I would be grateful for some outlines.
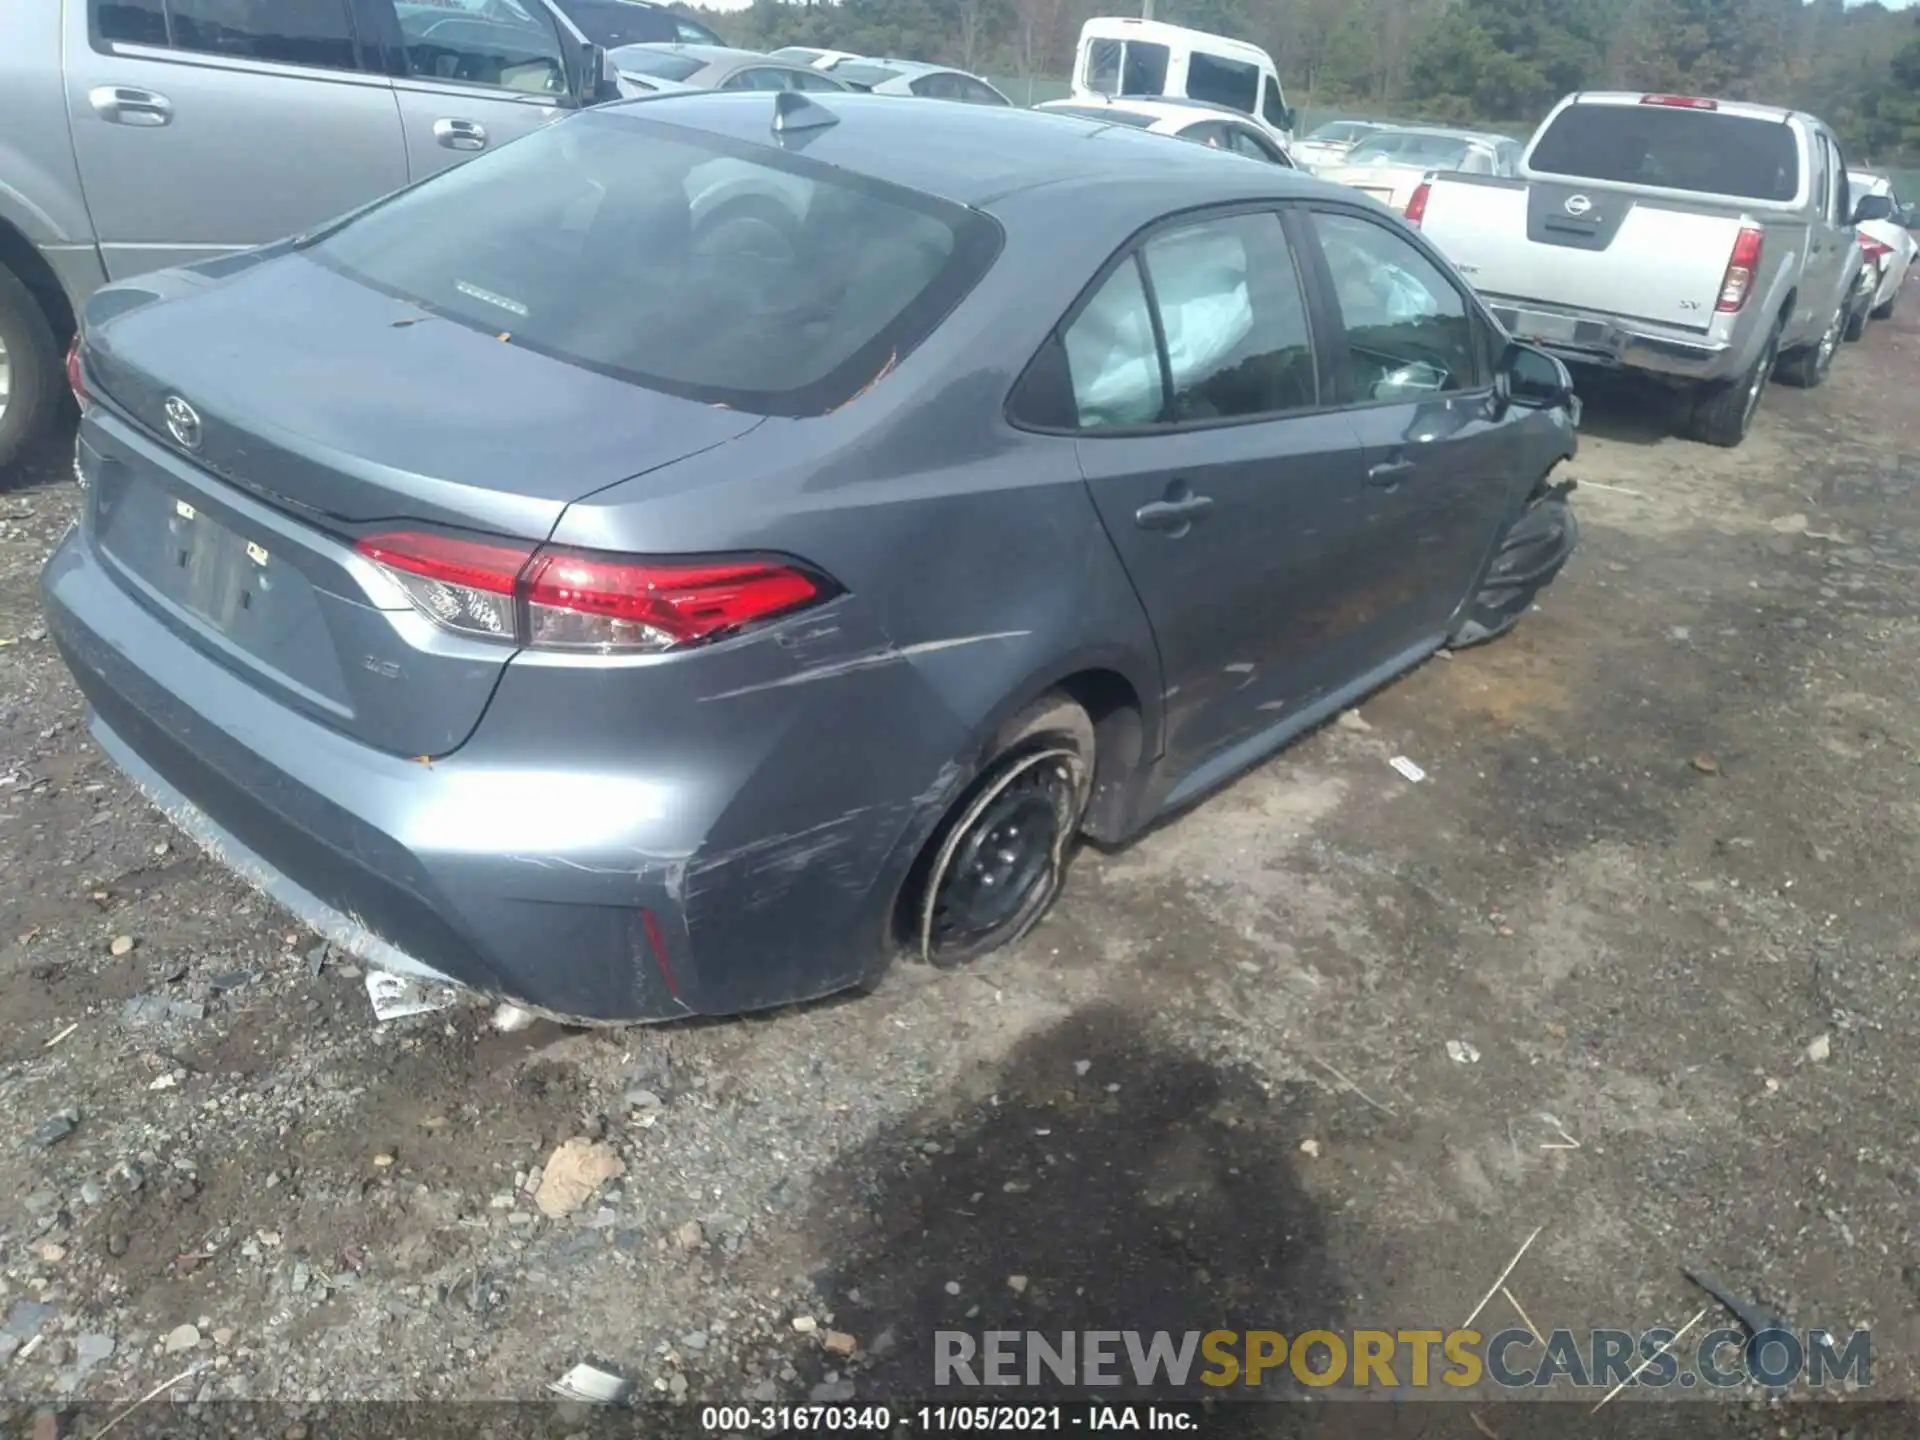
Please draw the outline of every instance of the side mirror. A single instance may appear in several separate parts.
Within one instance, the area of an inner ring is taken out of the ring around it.
[[[1869,222],[1886,220],[1893,217],[1894,209],[1891,198],[1885,195],[1871,194],[1861,197],[1854,208],[1852,223],[1856,225]]]
[[[1516,341],[1509,343],[1495,376],[1495,394],[1503,409],[1512,406],[1533,409],[1567,409],[1577,426],[1580,416],[1580,405],[1570,373],[1559,359],[1539,348]]]
[[[588,106],[622,98],[622,90],[617,70],[610,62],[605,48],[588,42],[578,48],[578,77],[573,98],[578,105]]]

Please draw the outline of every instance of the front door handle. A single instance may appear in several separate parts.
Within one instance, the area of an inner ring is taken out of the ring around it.
[[[110,85],[95,87],[88,92],[88,100],[91,107],[100,118],[110,123],[141,127],[156,127],[168,125],[173,117],[173,104],[164,96],[148,90],[131,87]]]
[[[1367,481],[1370,486],[1389,489],[1394,488],[1403,479],[1412,473],[1415,467],[1412,461],[1405,458],[1378,463],[1370,467],[1367,473]]]
[[[1135,522],[1141,529],[1182,534],[1189,529],[1192,523],[1210,511],[1214,503],[1211,497],[1192,493],[1177,481],[1168,491],[1169,498],[1141,506],[1135,512]]]
[[[488,137],[484,126],[471,120],[448,118],[442,118],[435,121],[433,131],[436,141],[445,148],[464,151],[478,151],[487,147]]]

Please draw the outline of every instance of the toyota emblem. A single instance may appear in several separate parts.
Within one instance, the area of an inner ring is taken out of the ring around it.
[[[174,440],[185,450],[198,450],[202,439],[202,424],[200,416],[191,405],[182,398],[176,395],[167,397],[164,403],[164,412],[168,430]]]
[[[1576,217],[1584,216],[1592,210],[1592,203],[1590,198],[1583,194],[1577,194],[1570,197],[1565,201],[1564,208],[1569,215]]]

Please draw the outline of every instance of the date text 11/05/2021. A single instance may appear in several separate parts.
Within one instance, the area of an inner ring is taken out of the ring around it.
[[[700,1429],[719,1435],[808,1432],[887,1434],[899,1429],[927,1433],[972,1433],[977,1434],[1144,1431],[1170,1434],[1198,1432],[1202,1407],[1197,1404],[1127,1404],[1019,1405],[953,1404],[894,1407],[848,1403],[844,1404],[705,1406],[700,1412]]]

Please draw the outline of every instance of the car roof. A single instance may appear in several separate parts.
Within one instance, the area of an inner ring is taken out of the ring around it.
[[[790,133],[787,145],[813,159],[970,207],[984,208],[1009,195],[1077,181],[1124,181],[1110,187],[1116,203],[1136,211],[1142,224],[1178,204],[1203,200],[1350,193],[1289,168],[1235,163],[1212,168],[1200,151],[1130,127],[1018,107],[929,105],[923,99],[851,93],[808,95],[809,103],[836,116],[836,124]],[[767,92],[704,91],[611,103],[584,114],[624,112],[774,149],[780,145],[772,126],[776,96]],[[1196,177],[1204,177],[1206,196],[1194,195]]]
[[[1512,142],[1510,137],[1490,133],[1430,126],[1404,125],[1382,125],[1375,133],[1364,138],[1368,141],[1386,138],[1393,135],[1406,134],[1442,138],[1493,145]]]
[[[1076,97],[1042,103],[1033,109],[1047,111],[1059,107],[1074,107],[1079,111],[1110,110],[1150,117],[1157,121],[1198,121],[1204,119],[1235,119],[1252,124],[1251,116],[1232,107],[1203,101],[1161,99],[1142,97],[1112,97],[1096,96],[1085,98]]]
[[[639,42],[619,49],[634,49],[682,55],[699,61],[706,66],[750,61],[767,62],[782,66],[791,65],[790,61],[761,52],[741,48],[716,46],[694,43],[666,42]]]

